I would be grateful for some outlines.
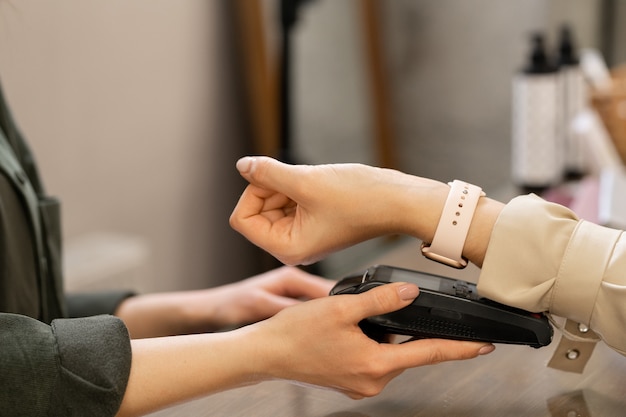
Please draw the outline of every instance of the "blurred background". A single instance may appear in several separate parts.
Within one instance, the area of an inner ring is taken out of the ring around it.
[[[284,2],[279,0],[58,0],[54,2],[24,0],[0,2],[0,78],[16,119],[35,152],[48,192],[63,199],[68,287],[72,289],[124,286],[146,291],[199,288],[234,281],[277,265],[274,261],[229,228],[228,217],[245,185],[233,167],[242,154],[263,153],[302,163],[357,162],[386,166],[446,181],[459,177],[481,185],[490,194],[510,183],[511,79],[527,60],[531,32],[544,30],[550,48],[554,48],[559,28],[566,22],[573,30],[577,46],[601,50],[609,66],[626,62],[626,0],[317,0]],[[392,242],[384,239],[338,254],[319,265],[319,272],[334,278]]]

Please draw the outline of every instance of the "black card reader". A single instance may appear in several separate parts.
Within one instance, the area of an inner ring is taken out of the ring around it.
[[[419,286],[420,294],[409,306],[397,311],[365,319],[360,325],[366,334],[376,340],[383,341],[389,335],[401,335],[416,338],[440,338],[510,344],[528,345],[537,348],[550,344],[553,334],[553,330],[546,316],[540,313],[533,313],[500,304],[479,295],[475,284],[428,273],[382,265],[369,267],[364,273],[347,277],[338,282],[329,295],[352,294],[362,293],[378,286],[394,282],[410,282]]]

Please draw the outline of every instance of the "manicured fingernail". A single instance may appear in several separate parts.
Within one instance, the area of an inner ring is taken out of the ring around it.
[[[255,158],[251,157],[243,157],[238,160],[236,164],[236,167],[240,173],[248,173],[252,171],[254,163]]]
[[[482,346],[479,350],[479,355],[485,355],[490,353],[494,351],[495,350],[495,346],[491,344],[490,344]]]
[[[398,288],[398,293],[401,299],[406,301],[415,299],[419,294],[419,289],[416,285],[412,284],[404,284]]]

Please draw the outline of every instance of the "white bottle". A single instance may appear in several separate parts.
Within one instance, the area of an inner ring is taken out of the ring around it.
[[[560,182],[564,171],[564,164],[562,138],[559,129],[561,118],[559,110],[559,81],[557,69],[549,60],[546,54],[543,36],[536,33],[532,38],[533,46],[528,65],[513,78],[512,111],[512,179],[514,184],[530,191],[541,191]]]
[[[588,98],[587,87],[575,48],[570,28],[564,25],[561,29],[558,60],[560,84],[560,93],[561,125],[560,130],[564,147],[565,175],[574,178],[582,176],[586,170],[586,165],[581,136],[576,133],[572,125],[573,121],[585,108]]]

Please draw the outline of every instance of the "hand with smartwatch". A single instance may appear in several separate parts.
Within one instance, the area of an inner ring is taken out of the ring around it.
[[[535,195],[518,196],[505,205],[484,195],[479,187],[457,180],[447,184],[395,171],[356,164],[341,164],[312,166],[288,165],[266,157],[244,157],[237,162],[237,169],[249,183],[231,217],[231,225],[250,240],[284,262],[294,264],[318,260],[330,252],[385,233],[397,233],[416,237],[424,242],[421,254],[457,269],[471,262],[481,268],[477,289],[482,296],[506,305],[533,312],[546,312],[593,330],[595,341],[600,340],[619,353],[626,355],[626,340],[624,333],[626,310],[624,299],[626,283],[623,272],[626,267],[626,233],[581,219],[567,207],[549,202]]]
[[[244,157],[237,162],[237,168],[245,179],[249,182],[230,218],[230,226],[286,264],[303,264],[315,262],[329,253],[377,236],[396,233],[414,236],[426,243],[422,250],[426,256],[454,267],[463,267],[468,260],[480,266],[483,262],[491,231],[504,204],[483,196],[478,187],[459,181],[448,184],[391,170],[358,164],[306,165],[288,165],[268,157]]]

